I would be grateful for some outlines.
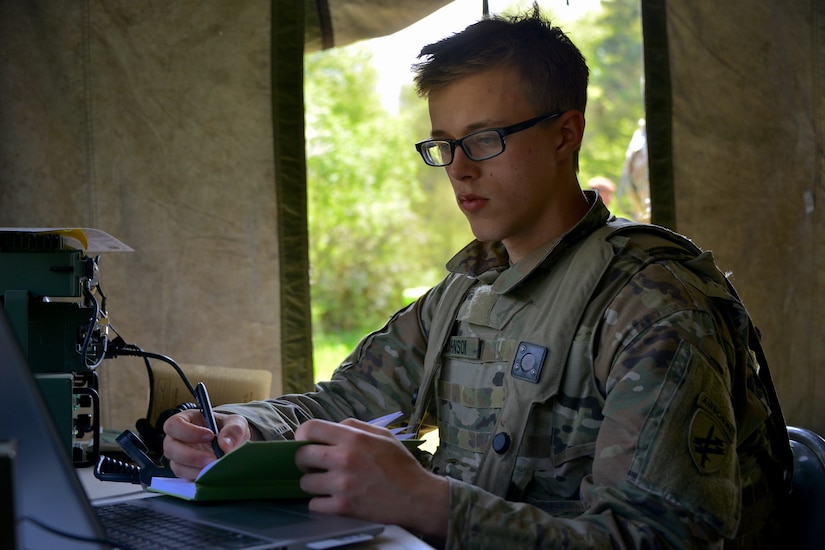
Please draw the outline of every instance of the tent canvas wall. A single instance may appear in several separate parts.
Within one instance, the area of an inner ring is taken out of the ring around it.
[[[797,0],[781,3],[737,1],[716,3],[652,0],[642,2],[652,220],[690,236],[701,247],[712,250],[722,270],[728,271],[764,338],[765,349],[787,421],[825,433],[825,327],[822,320],[823,263],[823,220],[818,209],[825,201],[825,1]]]
[[[313,389],[312,353],[309,299],[303,128],[303,56],[305,39],[309,48],[328,47],[401,29],[445,4],[447,0],[425,0],[400,8],[393,2],[302,3],[291,0],[189,1],[98,1],[8,0],[0,5],[0,227],[92,227],[108,232],[134,249],[133,253],[102,256],[100,274],[111,322],[128,342],[183,363],[265,369],[273,372],[272,394]],[[148,380],[142,361],[131,357],[106,361],[100,369],[104,427],[129,428],[147,412]],[[154,369],[170,368],[155,361]]]
[[[392,33],[448,2],[371,0],[342,2],[271,0],[161,2],[10,0],[0,4],[0,226],[92,226],[112,234],[136,250],[103,258],[100,269],[112,322],[129,342],[187,363],[266,369],[273,371],[272,394],[311,389],[311,363],[303,135],[302,60],[304,49],[340,45],[356,39]],[[642,1],[646,70],[646,97],[653,220],[691,236],[699,245],[713,250],[721,267],[729,271],[765,337],[766,349],[789,422],[825,433],[825,386],[821,314],[822,247],[823,149],[825,10],[822,0],[793,0],[782,4],[735,0],[725,3]],[[146,376],[141,362],[120,358],[102,366],[106,426],[127,428],[146,411]]]

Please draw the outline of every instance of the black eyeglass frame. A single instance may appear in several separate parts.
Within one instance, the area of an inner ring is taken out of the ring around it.
[[[441,167],[451,165],[454,159],[456,147],[460,147],[468,158],[474,161],[479,161],[491,159],[502,154],[506,148],[506,136],[528,129],[543,121],[555,118],[563,114],[566,111],[558,111],[553,113],[542,115],[502,128],[489,128],[476,131],[455,140],[445,139],[429,139],[423,140],[415,144],[415,148],[419,153],[424,161],[428,166]],[[485,132],[496,132],[499,136],[501,143],[501,150],[494,154],[486,156],[478,157],[473,156],[464,145],[464,140]],[[434,164],[428,161],[428,156],[423,149],[427,143],[446,143],[450,145],[450,161],[446,163]]]

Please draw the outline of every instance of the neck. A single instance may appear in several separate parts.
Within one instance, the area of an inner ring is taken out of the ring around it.
[[[554,201],[553,206],[546,216],[547,222],[542,232],[529,241],[519,242],[509,239],[502,242],[507,250],[511,264],[515,263],[543,244],[559,238],[577,224],[589,211],[590,205],[580,188],[576,186],[575,190],[569,193],[566,197]]]

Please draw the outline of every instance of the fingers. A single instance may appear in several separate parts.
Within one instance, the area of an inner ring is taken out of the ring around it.
[[[331,422],[323,420],[314,419],[305,422],[300,425],[295,432],[294,436],[296,441],[310,441],[320,443],[326,443],[335,437],[335,424]]]
[[[394,437],[388,428],[378,426],[353,418],[349,418],[340,422],[341,425],[349,426],[364,431],[378,435],[381,435],[387,437]]]
[[[210,443],[189,443],[179,440],[167,435],[163,440],[164,455],[169,461],[170,467],[177,477],[191,480],[195,478],[202,469],[217,459]]]
[[[318,443],[333,444],[349,437],[357,437],[357,432],[363,432],[392,439],[396,439],[387,428],[372,425],[368,423],[352,418],[348,418],[338,423],[316,419],[310,420],[300,425],[295,434],[295,440],[305,440]]]
[[[219,427],[218,441],[221,448],[224,452],[228,452],[250,439],[251,435],[249,424],[245,418],[236,414],[232,414],[214,413]]]
[[[312,511],[357,517],[383,523],[390,523],[422,529],[409,515],[411,509],[427,517],[434,509],[438,514],[438,529],[447,523],[441,520],[441,512],[449,507],[448,491],[441,478],[426,471],[401,442],[386,429],[354,420],[347,420],[340,423],[312,420],[303,423],[296,433],[296,438],[313,443],[299,447],[295,456],[296,464],[304,473],[300,480],[301,489],[315,496],[308,503]]]
[[[301,447],[296,453],[296,464],[303,472],[316,472],[328,470],[351,470],[357,467],[357,462],[362,451],[373,444],[369,440],[378,439],[382,435],[393,437],[388,431],[378,427],[378,431],[360,428],[375,428],[362,422],[351,419],[338,423],[314,419],[303,423],[295,433],[295,439],[299,441],[308,441],[315,444]]]
[[[205,425],[202,414],[199,410],[192,409],[183,411],[174,415],[167,419],[163,426],[163,430],[167,437],[171,437],[182,442],[189,443],[202,443],[211,441],[213,434]]]
[[[169,461],[171,468],[176,476],[186,479],[194,479],[202,469],[217,458],[211,444],[214,435],[204,424],[203,417],[199,410],[187,410],[170,417],[164,424],[164,431],[166,435],[163,442],[164,454]],[[247,421],[238,415],[231,415],[216,413],[216,420],[219,428],[218,443],[224,452],[229,452],[250,438],[250,433]]]

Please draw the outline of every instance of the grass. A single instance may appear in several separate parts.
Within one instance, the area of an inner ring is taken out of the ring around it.
[[[313,352],[314,372],[315,382],[329,380],[336,367],[348,356],[360,339],[365,333],[358,332],[356,333],[328,334],[315,334],[313,340]]]

